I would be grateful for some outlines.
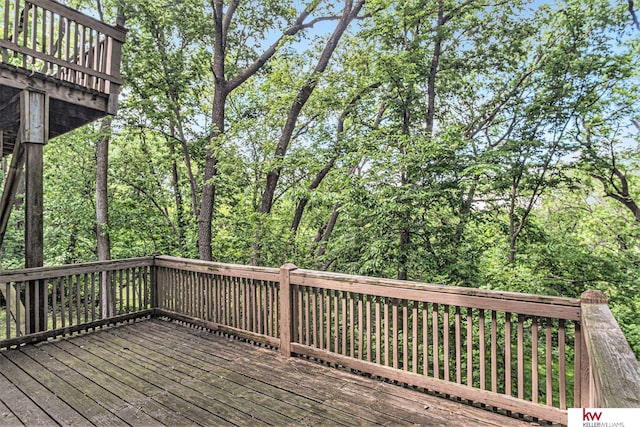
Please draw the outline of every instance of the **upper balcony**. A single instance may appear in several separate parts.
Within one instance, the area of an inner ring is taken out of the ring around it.
[[[20,125],[19,93],[26,88],[48,94],[49,106],[49,138],[63,134],[108,114],[115,114],[117,99],[122,81],[120,74],[121,54],[126,32],[121,25],[111,26],[51,0],[0,0],[0,82],[0,130],[3,134],[3,156],[12,153],[12,145]]]

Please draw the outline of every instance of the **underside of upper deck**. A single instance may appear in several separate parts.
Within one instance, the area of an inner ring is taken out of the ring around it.
[[[276,351],[206,331],[159,319],[153,319],[108,328],[0,353],[0,425],[338,425],[499,425],[503,426],[528,425],[524,421],[450,400],[297,358],[283,358]]]
[[[13,153],[15,140],[21,123],[20,94],[23,90],[31,90],[47,94],[49,99],[48,124],[49,129],[48,140],[63,134],[110,114],[113,107],[110,106],[110,95],[87,89],[75,84],[60,81],[44,74],[31,72],[22,68],[0,62],[0,129],[3,133],[2,155],[6,156]]]
[[[1,0],[0,5],[0,107],[0,131],[2,135],[2,156],[11,154],[21,123],[25,121],[25,112],[20,103],[20,92],[27,90],[46,94],[48,105],[47,111],[48,131],[47,140],[70,131],[109,114],[114,114],[121,84],[120,69],[121,48],[125,38],[125,31],[120,21],[116,28],[82,14],[75,10],[50,0]]]

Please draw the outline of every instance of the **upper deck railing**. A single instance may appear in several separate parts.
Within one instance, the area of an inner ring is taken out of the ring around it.
[[[44,75],[91,90],[107,94],[117,94],[122,83],[120,73],[121,53],[126,31],[120,27],[113,27],[51,0],[0,0],[0,13],[2,17],[0,32],[0,60],[3,65],[12,66]]]
[[[231,265],[161,256],[157,257],[0,272],[0,289],[5,296],[0,303],[0,348],[14,346],[141,316],[165,316],[279,348],[283,355],[296,354],[504,410],[566,425],[568,407],[640,407],[640,367],[601,293],[586,292],[581,299],[564,298],[433,285],[385,279],[303,270],[287,264],[279,269]],[[46,331],[26,334],[38,322],[28,311],[32,301],[46,301]],[[46,281],[48,295],[38,295],[34,281]]]

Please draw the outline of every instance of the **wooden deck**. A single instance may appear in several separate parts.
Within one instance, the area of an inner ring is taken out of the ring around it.
[[[0,425],[274,425],[528,425],[528,423],[474,407],[297,358],[284,358],[275,351],[202,330],[163,320],[153,319],[109,328],[0,353]]]

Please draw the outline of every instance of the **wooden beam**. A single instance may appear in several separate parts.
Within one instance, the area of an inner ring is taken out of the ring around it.
[[[49,136],[49,99],[46,93],[30,90],[24,90],[21,96],[21,128],[20,137],[25,147],[25,186],[26,192],[25,215],[25,268],[43,267],[44,238],[43,225],[43,150]],[[46,327],[47,290],[45,281],[41,280],[29,281],[27,292],[27,299],[29,303],[29,320],[27,324],[28,333],[44,331]]]
[[[10,165],[4,185],[4,189],[0,201],[0,246],[2,245],[8,224],[12,208],[13,208],[15,197],[20,183],[24,162],[24,150],[19,136],[17,137],[15,143]]]

